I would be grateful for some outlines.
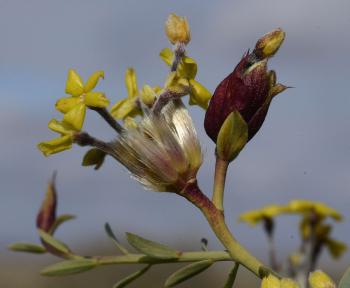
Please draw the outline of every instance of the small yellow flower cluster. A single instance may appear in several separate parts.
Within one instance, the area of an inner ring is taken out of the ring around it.
[[[274,218],[282,214],[297,214],[302,216],[299,227],[301,236],[304,240],[308,239],[313,232],[318,240],[322,242],[328,250],[330,254],[333,258],[339,258],[347,249],[346,244],[331,237],[332,226],[325,223],[326,218],[330,218],[336,221],[342,221],[342,215],[336,210],[321,202],[306,200],[292,200],[286,205],[269,205],[262,208],[246,212],[240,215],[239,220],[253,226],[263,221],[273,221]]]
[[[333,281],[328,275],[323,272],[319,270],[316,271],[311,273],[310,274],[308,281],[309,279],[309,284],[311,288],[336,288],[336,284]],[[300,286],[294,281],[288,278],[285,278],[279,279],[271,274],[267,277],[263,278],[263,279],[261,283],[261,288],[299,288]]]
[[[261,283],[261,288],[298,288],[300,287],[296,282],[291,279],[287,278],[278,279],[278,278],[270,274],[268,277],[263,278],[262,282]]]
[[[195,80],[197,72],[197,65],[196,61],[192,58],[184,56],[178,65],[176,71],[170,73],[166,82],[165,87],[172,92],[176,94],[183,94],[189,92],[189,105],[197,105],[203,108],[203,109],[207,109],[209,101],[212,95],[204,86]],[[160,53],[161,58],[168,66],[172,65],[175,56],[172,50],[168,48],[164,48]]]
[[[332,279],[326,274],[320,270],[318,270],[309,274],[309,283],[311,287],[312,288],[336,288],[336,285]]]
[[[98,71],[92,74],[84,85],[80,75],[75,70],[69,69],[65,92],[71,96],[62,98],[56,102],[56,109],[64,114],[62,122],[52,118],[48,125],[51,130],[60,134],[61,136],[52,140],[39,143],[38,146],[39,150],[46,156],[66,150],[72,147],[74,133],[79,132],[82,128],[86,112],[86,108],[104,108],[108,106],[109,102],[104,93],[100,92],[94,92],[92,91],[97,85],[99,78],[104,78],[104,71]]]
[[[148,107],[152,107],[155,101],[157,96],[161,90],[160,86],[151,87],[145,84],[141,90],[138,89],[136,74],[135,70],[132,68],[128,68],[125,74],[125,84],[128,92],[128,96],[124,99],[119,101],[114,105],[112,107],[110,111],[113,117],[126,121],[126,123],[130,122],[135,117],[143,114],[142,105],[146,105]]]

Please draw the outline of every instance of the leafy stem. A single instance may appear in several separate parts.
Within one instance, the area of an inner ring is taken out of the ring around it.
[[[216,236],[228,251],[234,261],[242,265],[260,278],[262,278],[272,273],[277,274],[265,266],[236,240],[225,223],[223,212],[216,207],[213,203],[200,189],[196,182],[189,183],[180,194],[182,196],[199,208],[206,218]]]

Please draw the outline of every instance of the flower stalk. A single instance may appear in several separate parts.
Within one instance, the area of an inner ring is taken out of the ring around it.
[[[214,180],[213,194],[212,201],[216,208],[221,211],[224,212],[224,192],[226,177],[229,161],[224,160],[219,158],[220,157],[216,157],[215,173]]]
[[[199,208],[207,220],[216,236],[228,251],[234,261],[244,266],[258,277],[262,278],[274,272],[267,268],[256,258],[241,245],[234,237],[227,226],[225,221],[223,212],[217,208],[209,198],[204,194],[202,192],[198,186],[196,181],[188,184],[180,194],[182,196],[188,200],[198,208]]]

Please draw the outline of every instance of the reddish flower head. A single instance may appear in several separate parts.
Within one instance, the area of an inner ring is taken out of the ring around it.
[[[259,40],[253,52],[245,54],[232,73],[227,76],[219,85],[216,89],[210,102],[205,118],[205,129],[209,137],[216,143],[218,134],[222,125],[229,114],[234,111],[238,111],[241,115],[248,125],[248,141],[255,135],[262,125],[265,119],[271,101],[273,97],[287,88],[286,86],[280,84],[276,84],[276,76],[274,71],[267,71],[267,61],[277,50],[281,44],[284,38],[284,32],[279,29],[266,35]],[[277,36],[280,41],[275,41]],[[265,46],[261,45],[265,42]],[[271,45],[272,41],[274,45]]]

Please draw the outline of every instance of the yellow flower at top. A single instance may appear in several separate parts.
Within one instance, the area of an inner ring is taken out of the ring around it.
[[[309,283],[311,287],[312,288],[336,288],[336,285],[332,279],[325,273],[320,270],[318,270],[309,274]]]
[[[170,73],[168,80],[165,87],[176,93],[180,90],[184,88],[189,91],[189,105],[197,105],[203,108],[203,109],[207,109],[209,101],[212,95],[204,86],[195,80],[197,72],[197,64],[195,60],[189,57],[184,56],[178,65],[176,72]],[[174,58],[174,52],[168,48],[164,48],[160,53],[160,57],[168,66],[172,65]]]
[[[109,101],[106,97],[104,93],[100,92],[94,92],[92,91],[96,86],[98,82],[99,78],[104,78],[104,71],[98,71],[92,74],[88,79],[85,84],[79,75],[74,69],[69,69],[66,84],[65,92],[71,96],[59,99],[56,103],[56,109],[64,114],[63,122],[70,124],[76,130],[80,130],[84,121],[86,110],[87,107],[94,108],[105,108],[109,105]]]
[[[280,214],[285,213],[286,209],[286,207],[284,206],[271,204],[260,209],[252,210],[244,213],[239,216],[239,221],[245,222],[253,226],[266,219],[271,219]]]
[[[181,43],[188,44],[191,38],[189,25],[187,20],[185,17],[177,16],[177,15],[173,13],[169,15],[167,20],[165,24],[165,31],[167,36],[169,40],[172,44]]]
[[[298,288],[300,287],[296,282],[291,279],[287,278],[282,278],[281,280],[274,276],[270,274],[268,277],[263,278],[262,282],[261,283],[261,288]]]
[[[336,210],[321,202],[317,202],[308,200],[293,200],[288,203],[288,209],[290,213],[302,213],[314,212],[321,217],[328,217],[332,218],[337,221],[341,221],[342,219],[342,215]]]
[[[152,106],[156,98],[157,94],[161,89],[157,86],[152,88],[148,85],[144,85],[141,91],[138,88],[135,70],[131,68],[127,68],[125,75],[125,83],[127,90],[128,96],[124,99],[119,101],[114,105],[112,107],[110,112],[114,118],[124,120],[128,117],[132,118],[138,115],[142,115],[141,105],[145,104],[148,108]]]

